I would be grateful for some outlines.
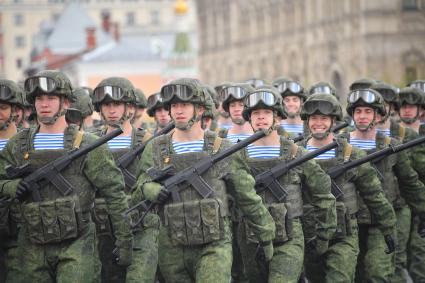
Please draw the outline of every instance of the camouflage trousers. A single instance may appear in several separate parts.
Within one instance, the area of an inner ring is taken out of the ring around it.
[[[17,242],[17,235],[15,236],[9,236],[6,238],[1,239],[0,247],[2,260],[3,260],[0,267],[0,283],[2,283],[6,281],[8,271],[16,269],[19,265],[20,265],[18,253]]]
[[[39,283],[56,282],[60,283],[71,282],[96,282],[97,277],[94,271],[94,250],[95,240],[94,225],[90,223],[78,238],[64,241],[60,243],[39,245],[31,243],[27,237],[26,226],[22,227],[18,235],[18,246],[15,250],[16,254],[16,266],[11,266],[8,273],[6,282],[19,283],[35,282]]]
[[[168,234],[168,227],[164,226],[160,228],[159,237],[159,266],[161,274],[167,283],[172,282],[182,282],[229,283],[231,278],[232,252],[232,244],[230,223],[226,220],[224,225],[225,229],[223,239],[206,244],[193,246],[181,246],[183,245],[174,246]]]
[[[306,276],[310,282],[327,282],[331,283],[336,282],[354,282],[357,259],[359,253],[358,236],[358,228],[356,219],[351,219],[352,234],[340,239],[334,239],[330,241],[328,251],[323,255],[318,258],[307,254],[305,256],[305,272]]]
[[[390,280],[394,274],[395,268],[395,260],[394,253],[387,255],[385,251],[387,247],[382,233],[376,226],[364,224],[359,224],[359,253],[356,270],[355,282],[361,283],[368,282],[372,283],[375,282],[390,282]]]
[[[242,221],[239,230],[238,241],[249,281],[254,283],[261,282],[298,282],[302,272],[303,267],[304,247],[304,239],[301,222],[299,219],[293,219],[292,239],[282,244],[274,244],[274,250],[273,257],[268,266],[268,273],[259,266],[255,260],[255,253],[258,245],[254,243],[247,243],[246,237],[245,226]]]
[[[411,212],[410,208],[405,204],[402,208],[395,209],[396,219],[397,239],[396,243],[395,258],[395,271],[394,275],[391,280],[392,283],[405,283],[406,279],[404,274],[404,270],[407,269],[407,245],[409,240],[409,236],[411,228]]]
[[[232,231],[233,235],[232,242],[233,260],[232,265],[232,281],[235,283],[244,283],[248,282],[248,280],[243,262],[242,256],[239,245],[237,240],[238,238],[239,231],[238,229],[240,221],[232,221]]]
[[[417,217],[413,217],[412,224],[408,246],[408,255],[407,259],[408,267],[408,271],[414,283],[425,283],[425,238],[421,238],[418,233],[419,218]]]

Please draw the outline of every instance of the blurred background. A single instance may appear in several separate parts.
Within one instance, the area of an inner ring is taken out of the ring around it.
[[[224,81],[240,81],[255,77],[271,82],[275,77],[286,76],[299,80],[306,88],[319,81],[328,81],[335,85],[343,102],[350,83],[357,79],[368,78],[385,81],[400,86],[416,79],[425,78],[425,0],[199,0],[0,0],[0,76],[17,81],[42,69],[60,69],[70,77],[75,85],[93,87],[104,78],[110,76],[125,76],[148,95],[159,90],[160,86],[170,80],[179,77],[196,77],[206,84],[216,85]]]

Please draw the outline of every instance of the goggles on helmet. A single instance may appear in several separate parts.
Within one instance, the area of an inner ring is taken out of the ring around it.
[[[260,103],[261,102],[267,106],[273,106],[277,104],[277,100],[275,96],[272,92],[264,91],[257,91],[259,92],[254,92],[248,95],[246,99],[246,106],[250,108],[254,107]]]
[[[328,86],[317,86],[313,87],[310,91],[310,95],[312,95],[318,93],[323,93],[333,95],[333,93],[332,89]]]
[[[93,93],[94,101],[99,102],[103,101],[107,95],[114,100],[121,100],[124,96],[124,91],[121,87],[113,86],[102,86],[94,89]]]
[[[153,108],[158,102],[161,103],[162,103],[162,97],[160,93],[159,93],[152,95],[148,97],[147,102],[148,109],[149,108]]]
[[[397,95],[395,91],[388,89],[376,89],[382,96],[383,97],[385,101],[392,102],[396,100],[397,99]]]
[[[350,103],[354,103],[361,99],[365,102],[368,103],[374,103],[377,99],[377,98],[374,92],[367,90],[358,90],[351,92],[348,97],[348,102]]]
[[[282,82],[275,84],[275,86],[279,91],[281,93],[286,92],[284,91],[289,90],[293,93],[298,93],[302,92],[302,86],[296,82],[292,81],[285,81],[287,82]]]
[[[307,101],[303,106],[305,113],[309,115],[313,115],[313,114],[317,113],[325,115],[329,115],[333,113],[334,108],[331,102],[325,101]]]
[[[243,99],[246,95],[246,91],[244,88],[240,87],[237,87],[233,86],[235,87],[226,87],[222,89],[220,93],[220,97],[221,101],[225,101],[231,96],[236,99],[239,100]]]
[[[175,96],[184,101],[187,101],[191,99],[194,95],[193,89],[189,86],[185,85],[176,85],[172,84],[174,85],[167,85],[163,87],[162,86],[161,93],[162,99],[164,102],[168,102]]]
[[[425,82],[415,82],[413,83],[412,83],[408,86],[410,87],[419,89],[425,92]]]
[[[6,101],[11,99],[13,95],[13,93],[12,89],[8,86],[4,85],[0,85],[0,100],[2,100]]]
[[[56,90],[56,89],[61,86],[57,83],[57,81],[52,78],[48,77],[31,77],[27,79],[26,79],[24,84],[24,88],[27,93],[31,93],[35,91],[36,88],[38,88],[42,91],[48,93],[50,93]]]
[[[401,104],[405,103],[414,105],[417,104],[422,104],[422,98],[416,94],[412,93],[403,93],[400,97],[400,102]]]
[[[260,79],[249,79],[245,82],[247,83],[254,87],[255,88],[265,85],[267,83],[264,80]]]

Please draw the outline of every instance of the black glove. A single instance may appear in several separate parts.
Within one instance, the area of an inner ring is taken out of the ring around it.
[[[22,180],[18,183],[15,196],[18,200],[22,200],[25,196],[27,194],[30,192],[30,186],[26,181]]]
[[[273,255],[273,245],[271,241],[266,241],[268,242],[262,242],[258,244],[255,254],[255,260],[258,262],[266,263],[270,261],[272,259]]]
[[[171,194],[171,192],[169,192],[169,191],[162,188],[161,189],[158,195],[156,202],[161,205],[163,205],[167,200]]]
[[[120,266],[124,266],[125,267],[131,265],[132,261],[132,247],[124,248],[115,247],[112,253],[113,255],[113,262],[116,264]]]
[[[419,234],[421,238],[425,238],[425,215],[421,215],[420,217],[419,215],[418,231],[418,235]]]
[[[390,254],[394,252],[395,250],[395,245],[393,237],[390,235],[385,235],[384,237],[386,245],[387,245],[387,249],[385,251],[386,254]]]
[[[316,237],[307,240],[305,247],[306,251],[306,253],[311,255],[320,256],[324,254],[328,250],[329,242],[328,240],[324,240],[320,238]]]

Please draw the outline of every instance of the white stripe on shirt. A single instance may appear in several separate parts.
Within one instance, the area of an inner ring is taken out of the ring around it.
[[[131,140],[132,142],[131,136],[118,136],[107,142],[109,149],[115,149],[130,148],[131,146]]]
[[[226,138],[230,140],[234,144],[251,136],[249,135],[251,134],[228,134]]]
[[[186,153],[191,152],[201,152],[203,148],[204,142],[204,140],[202,139],[200,140],[193,141],[187,142],[174,142],[173,140],[173,145],[174,151],[178,154]]]
[[[390,129],[386,129],[382,130],[383,129],[377,129],[377,132],[379,132],[383,134],[388,137],[392,136],[391,135],[391,133]]]
[[[297,134],[301,134],[301,136],[304,132],[304,125],[302,124],[288,124],[283,121],[281,123],[281,127],[283,127],[285,131],[287,131],[288,133]]]
[[[251,144],[247,146],[248,156],[251,158],[275,158],[280,156],[280,146],[257,146]]]
[[[0,151],[3,150],[7,143],[9,139],[0,139]]]
[[[332,149],[327,151],[314,158],[319,160],[335,158],[336,156],[335,150],[334,148]],[[319,149],[319,148],[312,146],[308,144],[307,145],[306,147],[307,151],[311,152],[316,150]]]
[[[376,141],[374,140],[367,140],[352,138],[350,138],[350,144],[355,147],[366,150],[371,149],[375,149],[376,147]]]
[[[63,142],[64,135],[63,133],[59,134],[58,134],[37,133],[36,132],[34,139],[34,149],[36,150],[57,149],[64,149],[64,140]]]

